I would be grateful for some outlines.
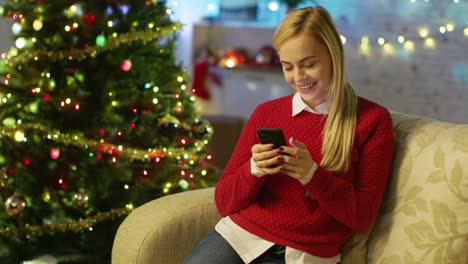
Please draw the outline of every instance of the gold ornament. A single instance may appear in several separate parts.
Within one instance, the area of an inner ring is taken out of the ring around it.
[[[19,195],[15,193],[15,194],[11,196],[6,200],[4,204],[5,206],[5,212],[10,216],[21,216],[24,212],[24,210],[26,206],[26,201],[19,196]]]
[[[28,236],[26,237],[40,236],[46,234],[53,234],[59,232],[61,233],[70,232],[78,233],[87,230],[97,224],[106,221],[112,220],[129,214],[132,210],[128,208],[116,208],[118,209],[113,209],[107,212],[99,212],[92,216],[85,219],[81,219],[62,223],[50,224],[44,224],[39,226],[35,226],[26,224],[18,228],[13,228],[9,227],[5,228],[0,228],[0,237],[17,236]]]
[[[74,193],[72,197],[72,200],[75,205],[79,207],[87,207],[89,198],[86,194],[84,190],[85,189],[80,189],[79,192]]]

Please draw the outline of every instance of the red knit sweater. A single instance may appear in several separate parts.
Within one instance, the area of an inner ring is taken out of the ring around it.
[[[346,173],[338,175],[325,170],[319,166],[310,182],[305,185],[285,174],[279,174],[257,177],[251,174],[251,146],[260,142],[255,132],[258,127],[278,127],[282,129],[287,139],[292,136],[296,139],[306,144],[314,161],[319,165],[322,158],[321,152],[322,142],[321,135],[327,116],[304,111],[292,117],[292,95],[270,101],[259,105],[251,116],[243,130],[233,153],[215,189],[215,199],[218,210],[222,216],[229,216],[237,224],[251,233],[278,244],[290,247],[321,257],[333,257],[340,253],[343,246],[353,231],[364,231],[370,226],[379,208],[388,178],[393,155],[393,128],[390,114],[385,108],[362,98],[358,99],[358,119],[355,135],[351,167]]]

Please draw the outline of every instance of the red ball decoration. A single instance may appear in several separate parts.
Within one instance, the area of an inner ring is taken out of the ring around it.
[[[93,14],[86,14],[86,13],[82,15],[83,19],[86,23],[87,23],[91,25],[95,25],[96,20],[96,16]]]
[[[127,59],[123,61],[120,66],[122,71],[127,72],[131,70],[132,66],[132,62],[129,60]]]
[[[60,149],[56,148],[52,148],[50,151],[50,158],[54,160],[57,160],[60,156]]]
[[[243,65],[247,62],[248,56],[246,50],[242,49],[228,49],[224,54],[221,63],[223,67],[235,67]]]

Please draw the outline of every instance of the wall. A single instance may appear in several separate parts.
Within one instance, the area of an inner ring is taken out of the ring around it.
[[[12,36],[11,31],[11,25],[10,21],[7,20],[2,17],[0,17],[0,54],[4,52],[9,50],[9,49],[13,44]],[[6,0],[0,0],[0,5],[4,4]]]
[[[337,22],[342,35],[346,37],[345,47],[347,56],[348,79],[359,95],[375,101],[393,110],[413,114],[426,116],[446,121],[468,124],[468,38],[464,32],[468,24],[468,3],[463,1],[405,0],[352,0],[348,1],[330,0],[321,1],[305,1],[320,4],[329,10]],[[209,42],[226,45],[225,40],[236,37],[219,34],[213,39],[201,39],[197,36],[192,36],[196,42]],[[237,37],[233,43],[238,46],[240,40],[244,42],[245,47],[258,46],[259,39],[251,40],[247,37]],[[189,1],[180,0],[175,14],[191,7]],[[191,54],[178,57],[187,67],[191,67]],[[420,37],[421,28],[428,28],[428,37]],[[368,39],[367,50],[362,50],[364,36]],[[185,43],[181,44],[186,54],[191,44]],[[203,17],[203,8],[198,7],[198,17]],[[453,31],[447,31],[447,24],[453,24]],[[402,44],[398,40],[399,35],[406,38]],[[271,37],[264,37],[264,43],[270,43]],[[445,33],[441,33],[440,26],[446,29]],[[383,38],[384,44],[379,44],[379,38]],[[193,29],[192,25],[187,24],[187,28]]]

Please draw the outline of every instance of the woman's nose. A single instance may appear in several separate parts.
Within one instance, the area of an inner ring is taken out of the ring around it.
[[[300,69],[296,69],[298,70],[295,70],[294,75],[294,81],[297,82],[304,80],[306,77],[306,75],[304,71]]]

